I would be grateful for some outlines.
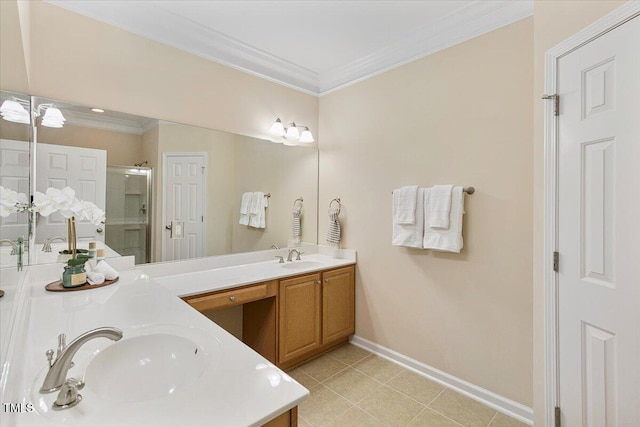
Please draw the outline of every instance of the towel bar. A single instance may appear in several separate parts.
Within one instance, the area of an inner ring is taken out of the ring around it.
[[[474,194],[475,190],[475,188],[471,186],[469,187],[465,187],[463,188],[463,192],[468,194],[470,195]],[[392,193],[393,195],[393,190]]]

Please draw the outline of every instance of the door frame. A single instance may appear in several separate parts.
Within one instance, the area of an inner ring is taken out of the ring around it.
[[[543,262],[544,294],[544,375],[545,425],[554,426],[555,408],[559,403],[558,332],[559,328],[558,317],[558,275],[553,269],[553,253],[558,249],[558,201],[559,197],[558,186],[558,127],[559,116],[554,115],[555,106],[553,100],[545,101],[544,110],[544,256]],[[557,68],[559,59],[628,21],[640,15],[640,2],[628,2],[587,27],[571,36],[545,53],[545,81],[544,86],[545,94],[557,94]]]
[[[169,157],[202,157],[203,159],[205,171],[202,188],[203,212],[204,221],[203,222],[203,233],[202,246],[201,248],[203,256],[206,256],[206,240],[207,218],[207,187],[208,165],[208,152],[162,152],[162,186],[160,190],[162,193],[167,185],[167,165]],[[165,261],[166,250],[165,241],[166,237],[165,226],[167,218],[166,215],[166,198],[163,192],[161,210],[162,222],[159,227],[161,244],[161,262]]]

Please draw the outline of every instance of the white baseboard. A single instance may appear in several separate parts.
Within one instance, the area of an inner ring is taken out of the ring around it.
[[[390,361],[402,366],[473,399],[509,416],[529,425],[533,425],[533,410],[528,407],[451,375],[385,347],[355,335],[351,337],[350,342],[355,345],[371,352]]]

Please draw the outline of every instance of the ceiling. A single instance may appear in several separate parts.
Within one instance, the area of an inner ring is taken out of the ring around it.
[[[532,15],[533,0],[481,1],[462,0],[364,1],[164,1],[47,0],[53,4],[157,41],[315,95],[320,95],[377,74]]]

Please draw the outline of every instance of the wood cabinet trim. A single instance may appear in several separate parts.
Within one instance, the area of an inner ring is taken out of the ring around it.
[[[224,308],[247,303],[274,296],[277,294],[277,280],[266,282],[235,288],[222,290],[183,298],[191,306],[201,312],[211,310]]]

